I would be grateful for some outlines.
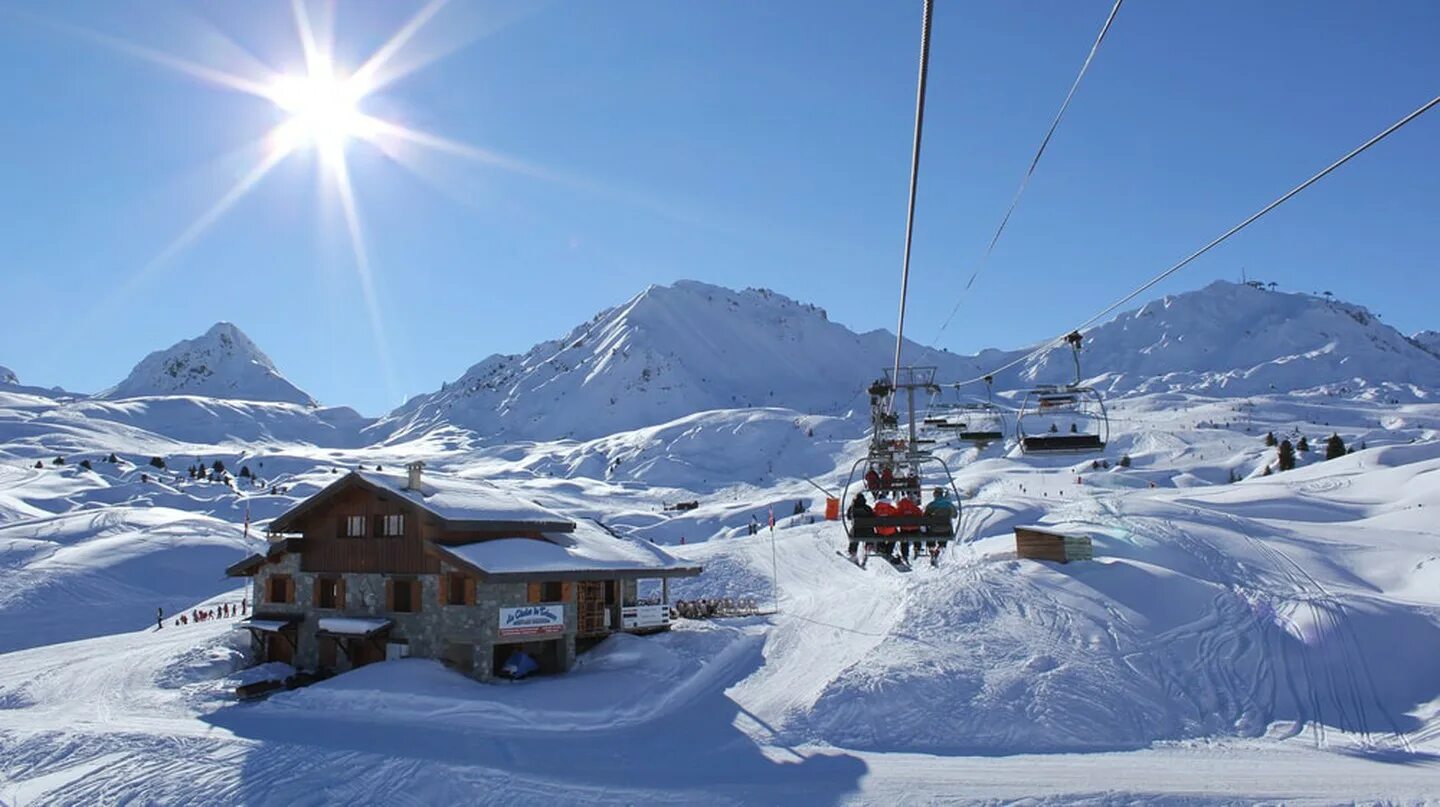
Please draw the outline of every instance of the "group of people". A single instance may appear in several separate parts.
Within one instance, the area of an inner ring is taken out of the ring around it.
[[[248,598],[242,598],[239,604],[231,603],[225,603],[209,609],[193,609],[188,615],[182,613],[174,619],[172,624],[176,627],[196,623],[244,615],[248,613]],[[162,629],[164,620],[163,609],[157,609],[157,630]]]
[[[919,533],[939,537],[953,537],[953,529],[950,522],[955,513],[955,506],[945,488],[938,487],[933,490],[931,501],[922,508],[918,489],[897,494],[892,504],[887,491],[882,490],[875,494],[876,500],[872,508],[864,493],[857,493],[847,512],[847,516],[854,525],[847,551],[851,558],[855,558],[860,542],[877,544],[880,554],[894,560],[897,546],[900,560],[908,562],[912,557],[918,558],[923,544],[933,557],[937,555],[942,542],[906,540],[875,541],[867,539],[894,537],[899,533]],[[945,516],[945,527],[897,526],[885,526],[857,523],[859,519],[870,519],[894,516],[922,516]]]
[[[873,493],[887,492],[898,488],[904,490],[913,491],[917,496],[920,489],[919,478],[913,474],[897,481],[893,470],[888,464],[878,469],[872,465],[867,471],[864,477],[866,488]]]
[[[679,600],[673,606],[674,616],[689,619],[701,619],[717,617],[753,615],[759,611],[756,600],[752,598],[734,599],[730,598],[712,599],[705,598],[697,600]]]

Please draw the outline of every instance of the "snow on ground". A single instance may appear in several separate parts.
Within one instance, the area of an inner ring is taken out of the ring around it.
[[[863,444],[851,423],[762,409],[707,413],[601,440],[476,446],[458,432],[372,449],[184,443],[163,453],[172,471],[142,483],[152,439],[134,431],[110,434],[127,461],[77,469],[79,443],[63,468],[51,464],[56,447],[0,417],[0,562],[15,582],[0,597],[0,723],[0,803],[463,801],[806,803],[1036,800],[1042,802],[1437,800],[1440,776],[1440,537],[1428,512],[1440,508],[1440,407],[1311,396],[1220,400],[1168,393],[1120,401],[1106,469],[1083,457],[1020,457],[1008,446],[943,448],[964,494],[964,545],[947,550],[941,566],[901,574],[878,560],[862,571],[837,555],[838,526],[814,520],[823,496],[806,479],[836,492]],[[710,623],[683,622],[661,637],[615,637],[588,654],[570,676],[482,686],[423,659],[384,663],[255,703],[234,703],[242,638],[221,621],[153,630],[153,610],[239,597],[220,570],[245,553],[239,526],[247,506],[260,523],[357,465],[394,471],[414,457],[441,471],[493,479],[548,508],[589,517],[707,566],[702,577],[675,582],[674,597],[739,596],[770,602],[772,559],[778,569],[779,613]],[[1059,566],[1014,559],[1010,528],[1040,521],[1093,534],[1097,561]],[[173,478],[198,457],[262,473],[288,491]],[[1260,476],[1275,454],[1260,438],[1298,428],[1315,448],[1293,472]],[[1316,455],[1332,430],[1364,450],[1327,462]],[[775,507],[779,529],[748,538],[746,525]],[[735,433],[766,438],[745,452],[725,448]],[[695,499],[694,511],[661,509]]]

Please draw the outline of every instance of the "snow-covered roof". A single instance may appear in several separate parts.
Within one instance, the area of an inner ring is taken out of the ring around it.
[[[298,516],[347,484],[358,482],[386,494],[409,501],[453,527],[478,527],[494,529],[536,530],[563,532],[573,528],[573,522],[560,514],[524,500],[484,480],[466,479],[427,473],[423,474],[419,491],[408,489],[408,477],[372,471],[353,471],[276,519],[269,528],[283,533]]]
[[[390,628],[393,624],[391,620],[382,618],[332,617],[326,617],[318,620],[318,631],[326,633],[348,636],[368,637]]]
[[[539,522],[547,524],[569,524],[570,520],[561,515],[511,494],[484,480],[465,479],[431,474],[422,474],[421,491],[407,490],[407,477],[369,471],[355,471],[356,475],[375,486],[387,489],[390,493],[409,500],[431,513],[447,521],[464,522],[480,521],[491,522]]]
[[[571,533],[544,533],[544,539],[522,538],[493,539],[459,546],[436,545],[443,555],[482,572],[487,578],[522,577],[576,578],[689,576],[700,573],[699,567],[683,563],[653,544],[617,537],[593,522],[581,521]]]
[[[296,620],[287,620],[256,618],[252,618],[237,622],[233,628],[255,630],[268,633],[276,633],[293,624]]]

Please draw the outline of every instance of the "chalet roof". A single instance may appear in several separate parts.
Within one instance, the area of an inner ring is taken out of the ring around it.
[[[574,528],[574,523],[563,516],[505,491],[490,482],[426,473],[419,491],[407,489],[407,477],[369,471],[352,471],[274,520],[268,528],[274,532],[286,532],[301,515],[344,488],[358,484],[379,493],[408,501],[446,524],[448,528],[528,531],[567,532]]]
[[[658,547],[648,543],[618,537],[594,522],[581,521],[572,532],[558,533],[545,532],[543,540],[531,538],[499,538],[462,545],[434,545],[442,557],[477,572],[485,579],[494,581],[542,579],[612,579],[618,577],[678,577],[699,575],[700,567],[683,563]]]

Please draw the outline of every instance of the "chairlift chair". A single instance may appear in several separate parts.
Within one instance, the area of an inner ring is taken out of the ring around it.
[[[864,545],[861,563],[882,544],[933,544],[932,563],[941,549],[956,537],[960,508],[958,491],[947,463],[921,446],[928,442],[916,436],[915,391],[939,392],[933,381],[935,367],[915,368],[901,368],[898,380],[889,369],[884,380],[870,386],[872,435],[866,456],[852,464],[842,495],[843,514],[842,523],[847,539]],[[914,494],[923,509],[923,493],[938,488],[946,490],[955,506],[951,515],[896,515],[852,518],[849,509],[854,491],[897,496]],[[905,392],[910,417],[905,431],[899,428],[899,419],[894,406],[896,392]],[[865,476],[872,469],[889,469],[888,476],[867,481]],[[895,529],[892,535],[878,535],[878,529]]]
[[[1041,385],[1026,391],[1016,422],[1016,439],[1024,453],[1085,453],[1103,450],[1109,440],[1109,421],[1102,394],[1095,388],[1081,384],[1079,352],[1082,337],[1077,331],[1065,337],[1075,357],[1076,378],[1073,383],[1062,385]]]

